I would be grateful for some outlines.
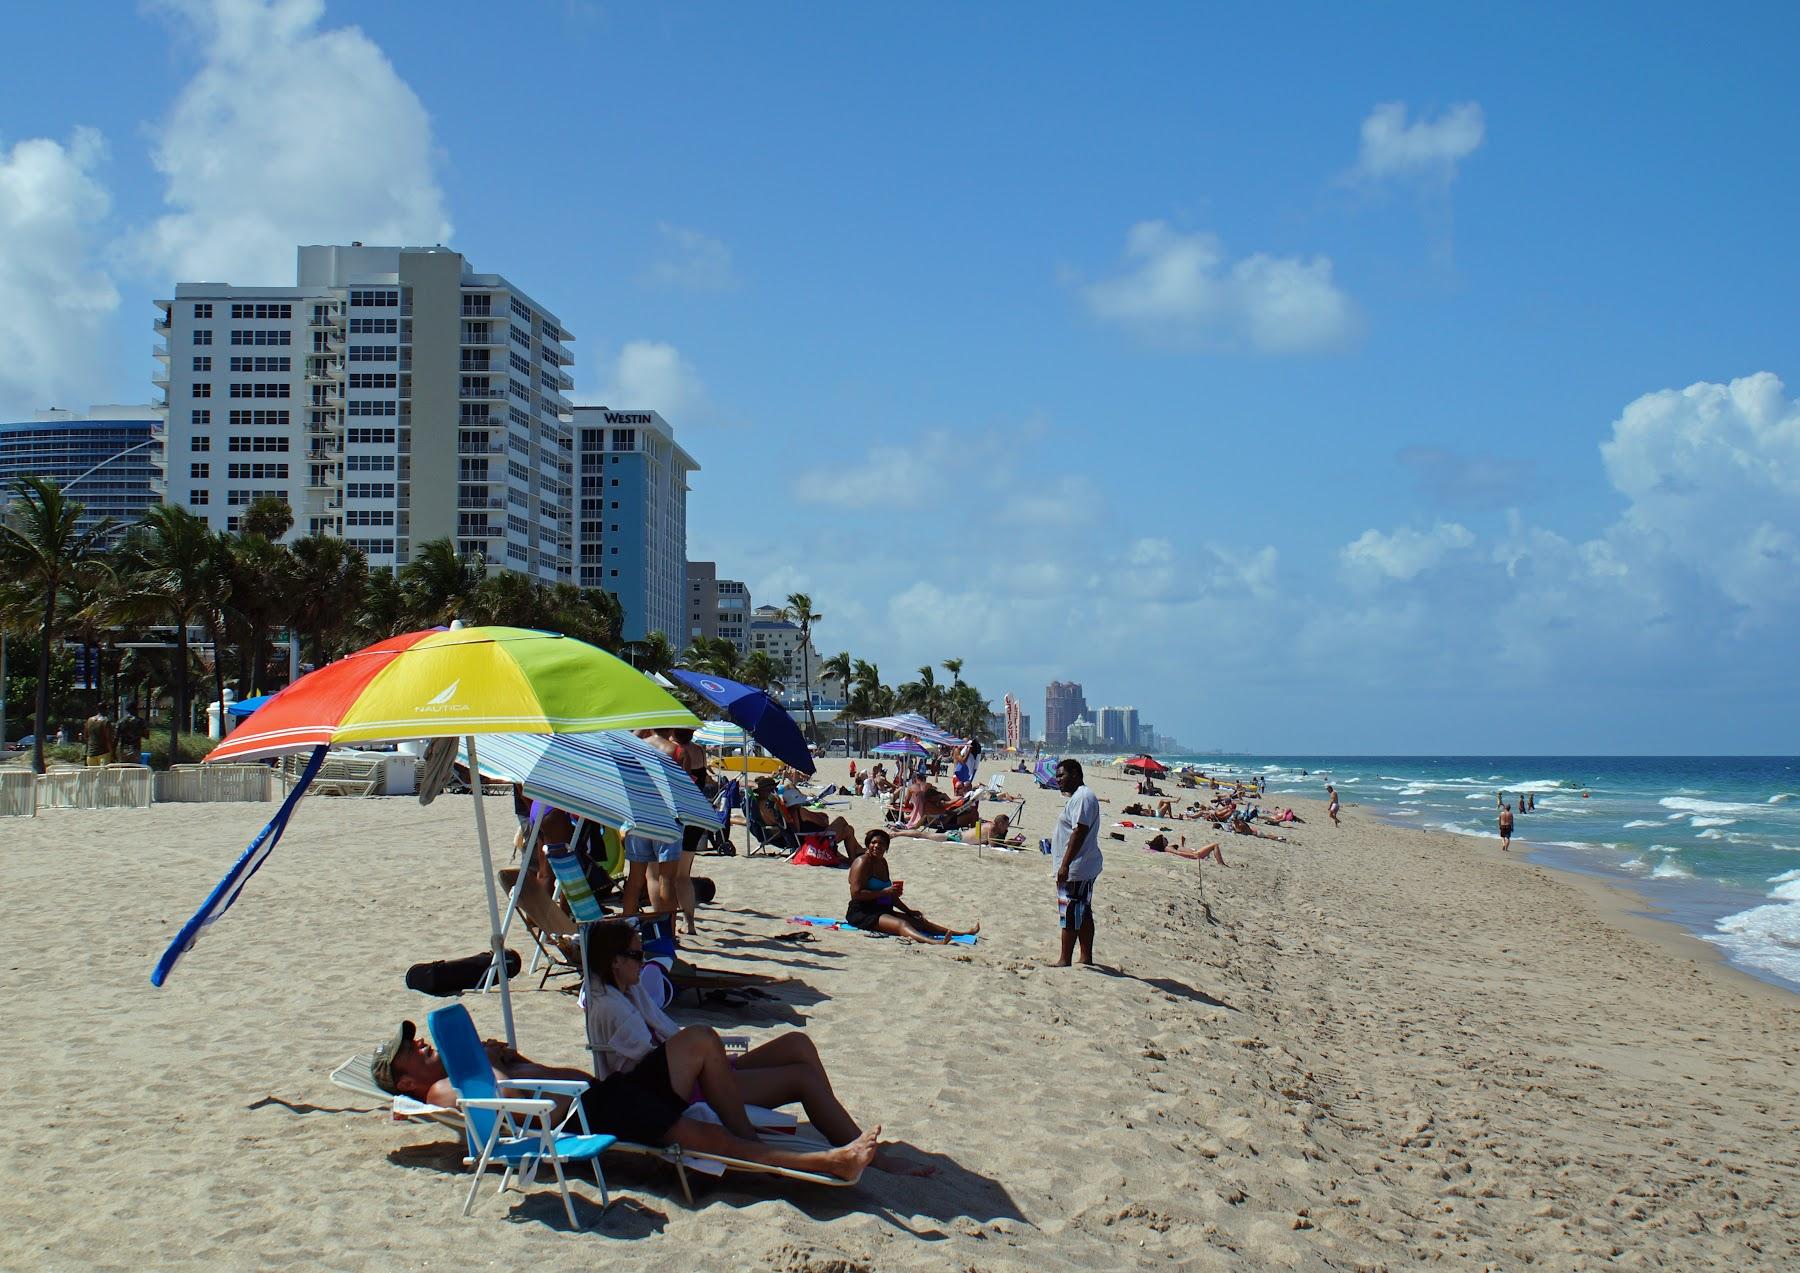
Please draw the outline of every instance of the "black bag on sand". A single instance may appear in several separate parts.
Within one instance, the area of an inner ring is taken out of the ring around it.
[[[694,876],[692,880],[697,905],[704,905],[712,903],[716,897],[717,890],[714,881],[707,877]]]
[[[438,997],[452,997],[480,986],[492,960],[490,951],[459,959],[435,961],[413,965],[406,973],[405,983],[408,988]],[[522,967],[519,953],[507,948],[505,958],[508,979],[516,976]]]

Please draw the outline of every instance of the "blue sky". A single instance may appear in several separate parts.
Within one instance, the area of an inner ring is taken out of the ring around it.
[[[804,588],[827,617],[818,644],[877,660],[890,681],[950,655],[995,699],[1011,690],[1039,720],[1046,679],[1080,679],[1091,703],[1128,703],[1195,746],[1319,752],[1791,752],[1800,690],[1791,650],[1800,604],[1800,371],[1794,367],[1791,124],[1793,11],[1599,8],[1294,7],[1255,13],[1197,6],[617,7],[584,4],[412,6],[195,0],[140,8],[26,8],[0,61],[0,327],[19,356],[0,372],[0,411],[148,397],[151,307],[179,277],[284,282],[296,241],[444,241],[522,284],[576,332],[578,400],[662,409],[700,461],[690,512],[690,548],[769,598]]]

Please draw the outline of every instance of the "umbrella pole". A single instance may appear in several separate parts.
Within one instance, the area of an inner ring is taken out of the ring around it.
[[[484,788],[480,770],[475,737],[471,735],[466,739],[479,849],[491,928],[491,943],[495,965],[503,974],[505,969],[502,927],[484,807]],[[517,1047],[510,994],[510,978],[503,975],[499,979],[506,1039],[508,1047]]]

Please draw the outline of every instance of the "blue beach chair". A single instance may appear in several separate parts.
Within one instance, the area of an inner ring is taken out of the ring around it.
[[[428,1017],[428,1028],[464,1115],[468,1155],[464,1161],[476,1170],[462,1214],[470,1215],[484,1172],[491,1164],[505,1167],[499,1192],[504,1192],[518,1170],[523,1187],[534,1183],[538,1164],[547,1160],[552,1165],[571,1226],[579,1229],[563,1167],[565,1163],[590,1162],[599,1188],[603,1212],[610,1202],[599,1159],[615,1142],[615,1136],[589,1133],[579,1097],[589,1084],[578,1080],[497,1080],[468,1010],[459,1003],[433,1010]],[[571,1114],[579,1120],[579,1134],[550,1124],[554,1102],[541,1094],[549,1092],[572,1097]],[[500,1086],[537,1095],[501,1097]]]

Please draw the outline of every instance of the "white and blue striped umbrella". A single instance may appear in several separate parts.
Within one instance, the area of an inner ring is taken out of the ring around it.
[[[522,784],[526,794],[575,815],[630,834],[667,844],[682,839],[682,824],[718,829],[722,820],[687,775],[669,757],[625,733],[608,731],[578,734],[484,736],[479,750],[480,770],[489,777]]]
[[[958,746],[968,741],[954,735],[918,713],[907,712],[898,715],[860,720],[855,724],[865,727],[890,731],[913,737],[932,744]]]
[[[729,722],[716,720],[707,723],[694,734],[694,741],[704,747],[741,747],[746,743],[747,733],[742,727]]]

